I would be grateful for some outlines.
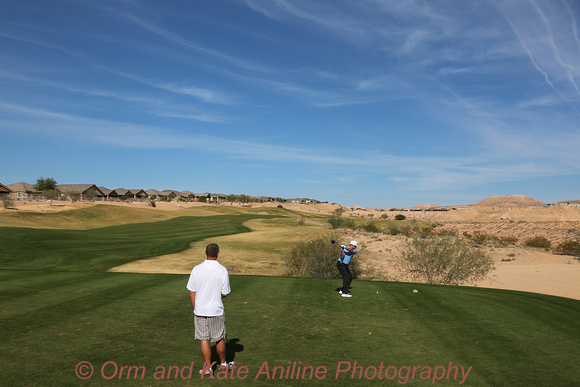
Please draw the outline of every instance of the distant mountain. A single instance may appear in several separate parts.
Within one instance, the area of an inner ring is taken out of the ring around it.
[[[424,210],[436,208],[440,208],[440,206],[435,204],[430,204],[420,203],[415,206],[411,208],[417,210]]]
[[[522,207],[539,206],[544,205],[544,203],[533,198],[523,195],[500,195],[498,196],[490,196],[477,203],[476,202],[476,206],[483,206],[506,207]]]

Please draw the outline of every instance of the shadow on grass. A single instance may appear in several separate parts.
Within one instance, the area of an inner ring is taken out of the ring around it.
[[[235,361],[236,353],[240,353],[244,351],[244,346],[238,342],[241,341],[237,338],[228,340],[226,335],[226,362],[230,363]],[[211,357],[211,361],[217,363],[215,364],[220,364],[220,360],[216,348],[215,343],[211,348],[212,353]]]

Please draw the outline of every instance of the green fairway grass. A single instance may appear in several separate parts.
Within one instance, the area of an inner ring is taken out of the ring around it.
[[[225,299],[228,335],[232,356],[238,367],[226,380],[200,380],[201,357],[198,343],[193,340],[193,318],[187,290],[188,275],[115,273],[105,271],[126,262],[184,250],[192,242],[251,231],[244,224],[262,219],[279,227],[285,223],[276,221],[284,212],[241,211],[203,217],[194,211],[172,218],[98,228],[83,227],[79,230],[0,227],[0,386],[104,386],[117,385],[144,386],[224,384],[234,386],[257,385],[299,385],[342,386],[349,382],[359,385],[456,385],[481,386],[577,386],[580,379],[580,301],[531,293],[464,287],[354,280],[350,300],[337,295],[341,279],[322,279],[231,275],[232,294]],[[205,259],[201,256],[191,261],[191,267]],[[90,365],[93,371],[89,379],[83,380]],[[319,371],[310,377],[310,369]]]
[[[433,373],[427,381],[419,376],[428,369],[458,367],[460,376],[435,381],[437,385],[457,385],[462,380],[461,367],[472,368],[462,385],[481,386],[575,386],[580,376],[577,363],[580,341],[580,303],[574,300],[526,293],[486,289],[380,282],[354,281],[351,299],[342,299],[336,292],[339,280],[249,276],[231,276],[232,293],[225,301],[229,339],[236,363],[248,371],[228,385],[272,385],[273,367],[293,365],[325,369],[324,378],[284,379],[292,373],[284,370],[283,385],[342,385],[353,378],[359,385],[380,384],[432,385]],[[187,275],[0,270],[0,294],[3,300],[0,337],[1,385],[27,385],[59,386],[66,385],[193,385],[200,382],[201,359],[198,343],[193,340],[192,314],[186,289]],[[155,379],[155,369],[190,366],[192,361],[194,366],[193,380],[171,377],[172,381]],[[382,366],[418,368],[413,379],[396,376],[393,380],[370,378]],[[92,364],[93,374],[89,381],[79,380],[74,369],[82,360]],[[122,366],[143,367],[138,374],[118,371]],[[353,375],[351,370],[335,374],[354,365],[364,367]]]
[[[121,225],[84,230],[40,229],[17,227],[2,227],[0,235],[0,263],[3,268],[10,268],[74,270],[104,270],[132,261],[186,250],[191,242],[224,235],[237,234],[251,231],[243,223],[249,220],[270,217],[265,215],[221,215],[201,217],[185,216],[163,221]]]

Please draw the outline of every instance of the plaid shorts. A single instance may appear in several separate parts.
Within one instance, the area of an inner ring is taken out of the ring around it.
[[[199,316],[195,315],[195,340],[208,340],[212,342],[217,342],[221,340],[225,337],[226,331],[225,319],[225,315],[219,316]]]

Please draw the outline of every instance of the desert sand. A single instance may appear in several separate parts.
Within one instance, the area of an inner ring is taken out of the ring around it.
[[[480,231],[492,235],[517,237],[520,244],[526,238],[537,235],[547,237],[555,246],[558,242],[580,236],[580,208],[564,206],[540,207],[467,206],[443,212],[421,211],[401,212],[357,207],[343,208],[343,216],[355,216],[372,220],[386,216],[391,219],[400,212],[410,220],[437,222],[439,226],[459,233]],[[497,267],[485,280],[478,282],[474,286],[531,292],[571,298],[580,300],[580,261],[574,256],[555,255],[546,251],[516,245],[504,248],[489,248]],[[345,237],[359,240],[362,264],[366,279],[405,281],[396,268],[395,262],[398,252],[405,241],[405,237],[397,236],[372,235],[358,231],[352,231]],[[116,271],[161,272],[189,274],[190,268],[179,261],[179,257],[172,257],[178,260],[158,260],[154,259],[139,261],[112,270]],[[41,202],[16,203],[17,211],[52,212],[87,207],[95,204],[84,203],[56,202],[52,205]],[[333,214],[341,205],[326,203],[314,204],[282,204],[287,209],[318,214]],[[148,207],[146,203],[107,203],[113,205],[121,205],[167,211],[207,205],[199,203],[158,203],[156,208]],[[254,204],[254,206],[277,206],[273,203]]]

